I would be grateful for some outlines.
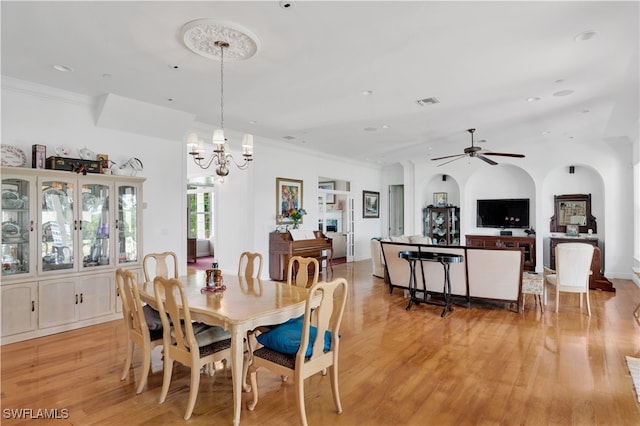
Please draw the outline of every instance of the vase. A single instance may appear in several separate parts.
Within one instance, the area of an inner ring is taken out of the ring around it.
[[[293,223],[293,229],[298,229],[299,227],[299,221],[294,220]]]

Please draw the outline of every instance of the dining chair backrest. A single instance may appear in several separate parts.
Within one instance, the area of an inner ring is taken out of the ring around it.
[[[143,261],[143,269],[145,278],[145,282],[151,282],[157,275],[166,278],[178,278],[178,271],[177,256],[175,252],[163,252],[161,253],[150,253],[144,256]]]
[[[318,282],[319,272],[319,263],[317,259],[309,257],[294,256],[290,258],[288,263],[287,282],[290,285],[294,285],[300,287],[310,287]],[[310,264],[313,269],[313,274],[310,276],[309,269]]]
[[[168,393],[172,374],[173,360],[191,368],[189,397],[184,419],[188,420],[191,416],[194,408],[199,386],[201,367],[210,366],[215,362],[230,357],[230,350],[231,342],[230,335],[222,327],[212,326],[196,323],[195,325],[206,327],[195,335],[188,303],[182,283],[177,278],[166,278],[158,275],[154,280],[154,293],[163,323],[164,335],[163,383],[159,401],[160,403],[164,402]],[[169,328],[167,313],[173,324],[181,324]]]
[[[556,254],[556,264],[557,284],[560,288],[567,287],[576,287],[576,289],[588,289],[589,277],[594,249],[592,245],[584,243],[562,243],[555,246]]]
[[[122,303],[122,310],[127,337],[127,355],[121,381],[127,377],[132,361],[134,346],[136,344],[143,350],[143,357],[141,377],[136,393],[140,393],[146,383],[151,361],[151,351],[154,347],[162,344],[162,329],[150,330],[145,317],[145,309],[140,297],[135,274],[131,271],[120,268],[116,269],[116,281],[118,290]]]
[[[165,338],[174,339],[173,346],[187,354],[190,347],[198,347],[194,332],[187,298],[185,297],[183,285],[178,279],[172,278],[168,279],[157,275],[154,279],[154,292],[158,308],[165,332]],[[182,324],[182,327],[175,327],[171,328],[169,324],[169,317],[173,324]]]
[[[253,277],[260,277],[262,272],[263,257],[260,253],[254,252],[243,252],[240,256],[238,268],[238,276]],[[256,268],[256,262],[257,264],[257,271]]]
[[[249,368],[253,400],[248,403],[249,410],[253,410],[258,402],[257,369],[264,367],[282,376],[293,377],[296,388],[296,396],[301,423],[307,426],[304,392],[304,379],[310,376],[328,369],[330,373],[334,404],[338,413],[342,413],[338,384],[338,361],[340,337],[339,331],[346,303],[348,288],[346,279],[338,278],[330,282],[319,282],[309,288],[306,298],[304,315],[300,325],[300,321],[289,322],[276,327],[264,334],[264,336],[275,333],[274,343],[289,347],[299,345],[294,356],[266,345],[268,341],[263,341],[264,346],[255,350]],[[315,337],[309,354],[309,343],[313,332]]]

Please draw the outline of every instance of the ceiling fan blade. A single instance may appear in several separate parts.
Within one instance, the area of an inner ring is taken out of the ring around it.
[[[468,154],[455,154],[457,155],[452,155],[435,158],[430,159],[433,161],[435,161],[449,158],[458,157],[466,156]]]
[[[498,163],[490,159],[485,157],[482,155],[476,155],[476,157],[488,163],[489,164],[493,165],[497,165]]]
[[[445,165],[462,158],[468,156],[465,154],[461,154],[463,155],[453,156],[448,156],[451,157],[457,157],[445,162],[438,165],[436,166],[439,167]],[[445,158],[449,158],[447,157],[442,157]]]
[[[484,152],[483,155],[487,155],[502,156],[519,158],[523,158],[526,156],[521,154],[506,153],[486,152]]]

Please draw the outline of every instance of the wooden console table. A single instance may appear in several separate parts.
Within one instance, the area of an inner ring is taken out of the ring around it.
[[[410,268],[410,279],[409,284],[410,300],[406,310],[410,310],[413,303],[421,303],[433,304],[444,307],[440,317],[444,317],[447,311],[453,311],[451,299],[451,287],[449,270],[451,263],[459,263],[463,261],[463,256],[459,254],[412,251],[400,251],[397,256],[408,261]],[[423,261],[438,262],[442,264],[444,269],[444,276],[443,291],[444,303],[439,303],[429,300],[424,274],[422,274],[424,295],[423,299],[417,297],[418,290],[415,270],[416,262]]]
[[[536,260],[535,237],[501,236],[475,235],[466,235],[466,245],[470,247],[496,247],[519,248],[523,250],[524,254],[524,271],[535,271],[536,265]]]
[[[590,238],[552,237],[550,240],[550,257],[549,255],[550,263],[549,267],[555,270],[555,247],[561,243],[586,243],[594,246],[594,252],[591,267],[592,274],[590,275],[588,288],[614,292],[616,291],[612,284],[602,273],[601,252],[598,246],[598,238]]]

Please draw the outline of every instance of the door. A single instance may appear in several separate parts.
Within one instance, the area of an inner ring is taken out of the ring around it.
[[[2,295],[1,299],[2,303],[2,336],[6,336],[24,332],[32,331],[36,329],[36,290],[37,286],[35,282],[9,285],[6,285],[1,288]]]
[[[350,196],[347,199],[347,213],[346,236],[346,262],[354,262],[355,244],[355,202],[354,197]]]
[[[79,296],[76,292],[76,283],[74,278],[41,281],[38,288],[39,312],[39,328],[47,328],[72,323],[78,320],[78,312]]]
[[[91,280],[79,280],[77,287],[77,292],[79,295],[79,319],[82,320],[107,315],[114,312],[114,302],[113,304],[115,282],[113,279],[113,273],[95,276],[92,276]]]
[[[389,185],[389,236],[397,236],[404,235],[404,185]]]

